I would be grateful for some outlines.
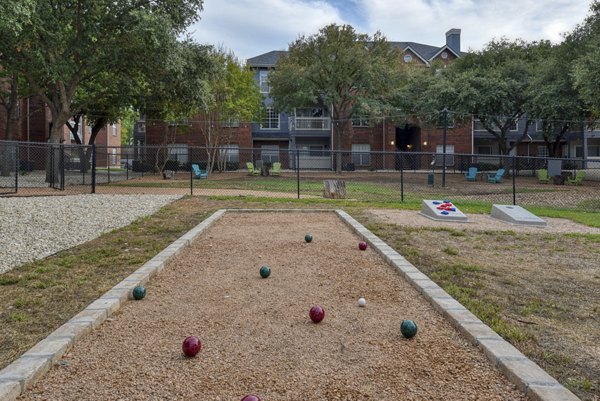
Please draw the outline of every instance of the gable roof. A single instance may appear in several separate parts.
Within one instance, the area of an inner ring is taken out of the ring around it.
[[[446,44],[442,46],[434,46],[413,42],[397,42],[389,41],[392,47],[403,51],[410,50],[420,58],[427,65],[438,55],[444,50],[451,51],[456,57],[462,57],[463,51],[458,54],[454,51]],[[282,55],[287,54],[287,51],[272,51],[247,59],[247,62],[250,67],[274,67]]]
[[[248,59],[247,60],[248,65],[252,67],[274,67],[279,59],[283,54],[287,54],[287,51],[271,51]]]

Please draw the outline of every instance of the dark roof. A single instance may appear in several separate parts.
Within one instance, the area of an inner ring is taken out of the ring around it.
[[[401,49],[403,51],[409,47],[419,56],[426,61],[430,61],[434,55],[436,55],[443,48],[448,46],[444,45],[439,47],[413,42],[390,42],[392,47]],[[281,55],[287,54],[287,51],[270,51],[270,52],[251,58],[247,60],[248,65],[252,67],[274,67],[277,63]],[[460,52],[459,57],[464,54],[464,52]],[[455,51],[447,47],[453,52]]]
[[[416,53],[421,57],[426,60],[430,60],[441,48],[441,47],[432,46],[424,44],[413,42],[391,42],[392,46],[396,46],[403,50],[409,47]]]
[[[247,59],[248,65],[252,67],[274,67],[282,54],[287,54],[287,51],[271,51],[258,56]]]

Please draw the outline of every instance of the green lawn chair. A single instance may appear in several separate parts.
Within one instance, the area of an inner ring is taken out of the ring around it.
[[[585,171],[579,170],[578,172],[577,170],[575,177],[573,178],[569,178],[567,179],[567,183],[571,185],[581,185],[582,182],[585,176]]]
[[[545,184],[549,182],[549,180],[548,171],[545,169],[539,169],[538,171],[537,169],[537,174],[538,182],[541,183]]]
[[[279,162],[274,162],[270,171],[270,175],[276,176],[280,176],[281,174],[281,163]]]
[[[247,165],[248,175],[255,176],[260,175],[260,169],[255,169],[253,163],[251,162],[247,162],[246,165]]]

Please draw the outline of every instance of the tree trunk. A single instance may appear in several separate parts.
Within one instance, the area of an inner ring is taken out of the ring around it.
[[[18,101],[19,103],[18,94],[17,81],[18,77],[15,72],[10,79],[10,93],[8,103],[4,103],[7,119],[6,117],[5,131],[6,135],[5,139],[9,141],[13,140],[13,129],[14,123],[18,120],[17,109]],[[13,154],[13,148],[10,146],[3,146],[0,150],[0,175],[5,177],[10,176],[11,169],[14,165]]]
[[[325,198],[336,199],[344,199],[346,196],[346,188],[345,181],[339,180],[324,180],[323,182],[324,186],[323,195]]]

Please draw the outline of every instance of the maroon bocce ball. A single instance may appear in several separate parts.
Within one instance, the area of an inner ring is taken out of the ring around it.
[[[245,396],[244,397],[241,401],[261,401],[259,397],[255,395],[249,394]]]
[[[319,306],[313,306],[310,310],[309,315],[311,319],[314,323],[318,323],[322,321],[323,320],[325,316],[325,312],[323,308]]]
[[[360,241],[358,245],[360,250],[362,250],[362,251],[366,250],[368,245],[367,244],[365,241]]]
[[[183,353],[188,357],[193,357],[197,355],[201,348],[201,343],[200,339],[196,336],[187,336],[183,342],[182,347]]]

